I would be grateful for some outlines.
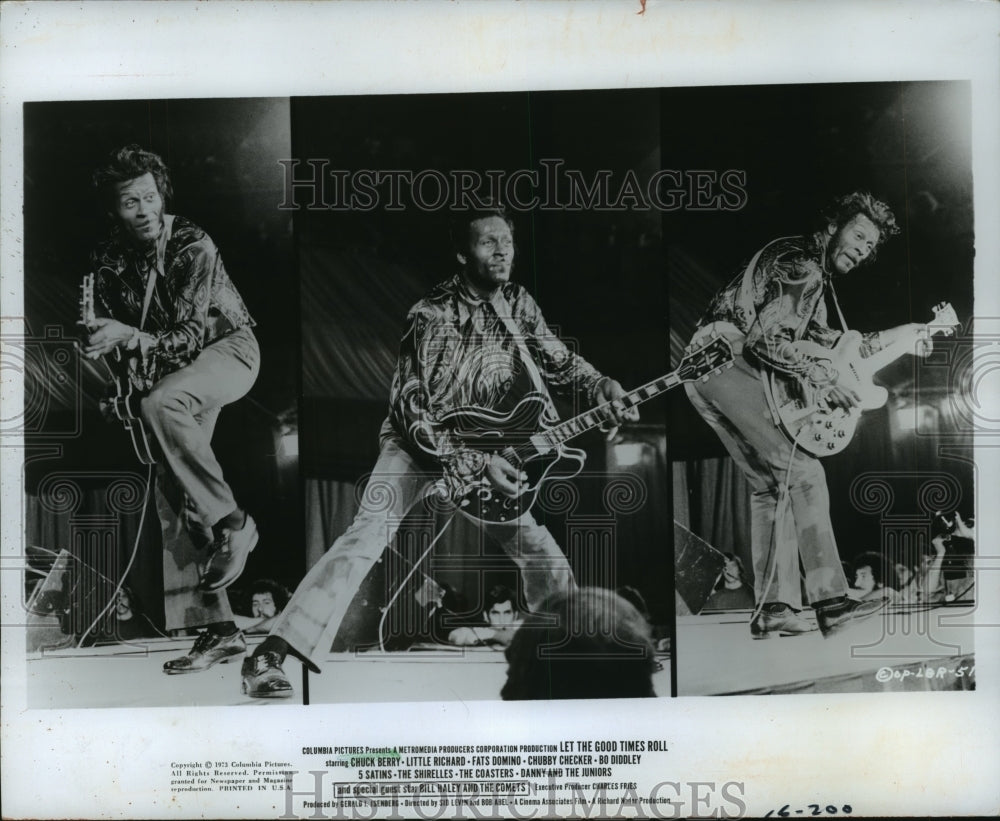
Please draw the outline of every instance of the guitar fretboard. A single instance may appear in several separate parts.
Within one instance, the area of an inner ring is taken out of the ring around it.
[[[605,417],[602,413],[611,403],[607,402],[538,434],[534,439],[548,448],[552,448],[574,437],[599,426],[605,422]],[[674,372],[650,382],[625,394],[619,401],[628,410],[680,384],[682,380]]]

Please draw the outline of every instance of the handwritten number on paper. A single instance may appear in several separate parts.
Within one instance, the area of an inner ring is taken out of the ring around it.
[[[804,811],[801,809],[791,810],[789,804],[785,804],[778,811],[772,810],[769,811],[762,817],[767,818],[774,816],[783,817],[789,817],[793,815],[803,815]],[[835,815],[841,812],[848,815],[852,813],[854,808],[849,804],[845,804],[839,809],[833,805],[825,805],[825,813],[829,815]],[[808,804],[807,806],[811,811],[808,815],[815,816],[823,815],[820,804]]]

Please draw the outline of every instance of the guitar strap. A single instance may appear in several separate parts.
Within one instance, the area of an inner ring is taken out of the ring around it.
[[[846,333],[849,329],[839,303],[833,283],[832,277],[828,278],[829,287],[842,329]]]
[[[549,395],[536,363],[525,345],[523,332],[514,323],[510,307],[502,293],[497,293],[493,301],[494,306],[497,310],[498,316],[514,339],[531,381],[536,391]]]
[[[139,331],[143,330],[155,289],[156,282],[159,275],[162,275],[165,262],[165,248],[172,232],[173,215],[164,215],[164,228],[157,240],[155,261],[150,267],[147,278],[142,309],[139,325]]]

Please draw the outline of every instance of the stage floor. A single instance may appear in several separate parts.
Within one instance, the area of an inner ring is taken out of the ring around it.
[[[930,608],[892,608],[826,639],[817,631],[796,636],[752,640],[749,628],[750,610],[678,617],[676,642],[678,695],[861,692],[974,688],[973,604]],[[814,619],[809,610],[803,613]]]
[[[163,661],[186,653],[194,639],[147,639],[140,644],[71,649],[29,654],[27,665],[28,707],[35,709],[244,705],[258,707],[304,703],[303,666],[290,656],[283,667],[296,692],[289,699],[251,699],[240,693],[240,668],[242,657],[199,673],[168,676],[162,672]],[[322,675],[308,674],[308,700],[309,704],[497,700],[508,671],[503,651],[487,648],[437,648],[399,652],[332,653],[320,664]],[[654,677],[654,688],[660,696],[670,696],[669,658],[661,658],[662,669]],[[247,639],[251,648],[264,637]]]
[[[149,639],[140,644],[57,650],[27,655],[28,707],[35,709],[244,705],[256,707],[310,703],[356,703],[497,700],[508,670],[502,649],[435,647],[404,652],[331,653],[321,662],[322,675],[309,674],[306,684],[301,664],[290,657],[284,668],[296,691],[291,699],[249,699],[240,692],[240,659],[196,674],[165,676],[162,662],[186,653],[194,639]],[[973,604],[934,608],[895,608],[825,640],[818,631],[795,637],[752,640],[749,631],[750,610],[677,618],[678,695],[856,692],[974,688]],[[654,677],[654,688],[660,697],[670,696],[669,657],[661,657],[662,668]],[[248,642],[251,648],[263,637],[253,637]]]

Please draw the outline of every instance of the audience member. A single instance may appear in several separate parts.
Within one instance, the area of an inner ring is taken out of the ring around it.
[[[143,611],[140,601],[134,592],[127,586],[123,585],[117,592],[113,609],[113,621],[109,624],[103,617],[100,623],[108,626],[104,627],[98,626],[83,638],[82,646],[92,646],[96,644],[108,644],[162,636],[162,632],[155,627]]]
[[[290,592],[280,584],[270,579],[258,579],[251,585],[250,617],[239,614],[234,615],[237,626],[248,633],[265,634],[269,632],[277,616],[284,608],[290,597]]]
[[[515,603],[515,595],[511,589],[504,585],[496,585],[488,591],[482,616],[484,624],[480,625],[456,628],[449,633],[448,642],[461,646],[494,645],[504,646],[509,645],[522,622]]]
[[[652,679],[656,664],[649,626],[636,607],[612,591],[598,588],[584,588],[558,594],[548,600],[538,613],[529,616],[507,649],[508,678],[500,693],[504,700],[545,700],[550,699],[655,697]]]
[[[853,572],[854,586],[847,593],[853,598],[864,601],[871,600],[885,600],[894,604],[899,598],[898,592],[892,587],[886,584],[888,573],[888,563],[884,554],[872,551],[861,553],[855,560]]]
[[[747,583],[744,566],[741,559],[732,552],[727,552],[723,554],[726,560],[721,574],[712,593],[707,600],[702,610],[730,610],[753,609],[755,604],[753,590]]]
[[[967,523],[956,510],[952,520],[944,519],[950,531],[946,540],[947,554],[942,566],[942,573],[946,602],[974,600],[975,577],[974,572],[975,538],[972,517]]]
[[[631,585],[623,585],[616,589],[616,593],[636,608],[650,627],[652,641],[657,652],[669,652],[671,647],[671,639],[669,633],[669,627],[654,625],[645,599],[640,591]]]
[[[944,535],[935,535],[931,541],[933,552],[922,552],[918,557],[897,556],[894,565],[898,582],[899,601],[908,604],[931,604],[944,602],[945,594],[941,573],[946,550]]]

